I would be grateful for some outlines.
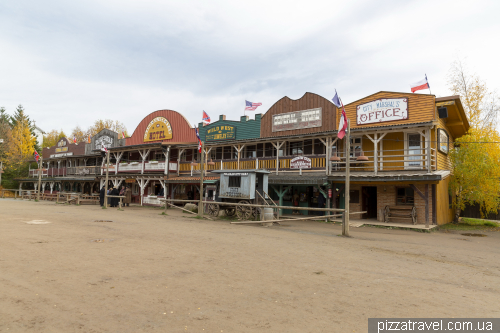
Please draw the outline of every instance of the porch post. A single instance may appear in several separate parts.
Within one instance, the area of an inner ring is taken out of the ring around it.
[[[272,144],[276,149],[276,175],[278,175],[279,169],[279,150],[285,142],[286,141],[282,141],[281,144],[280,144],[278,140],[277,143],[271,142]]]
[[[177,167],[177,176],[180,176],[180,160],[182,155],[185,150],[186,149],[178,149]]]
[[[431,149],[431,133],[430,129],[426,129],[425,131],[426,135],[425,134],[426,141],[425,141],[427,157],[427,165],[428,173],[431,173],[432,171]]]

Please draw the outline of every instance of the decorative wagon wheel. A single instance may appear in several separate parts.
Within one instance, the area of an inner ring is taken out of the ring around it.
[[[233,207],[227,207],[229,208],[225,208],[225,212],[226,216],[231,217],[229,216],[234,216],[236,212],[236,209]]]
[[[219,214],[219,205],[214,203],[210,203],[209,205],[208,203],[208,214],[212,216],[217,217]]]
[[[390,213],[390,209],[388,205],[385,207],[384,214],[384,222],[388,223],[389,221]]]
[[[417,224],[417,212],[416,207],[412,207],[411,215],[412,221],[412,222],[414,225]]]
[[[249,220],[251,218],[253,209],[251,207],[245,206],[236,206],[236,214],[239,219]],[[244,200],[237,202],[240,204],[249,204],[249,202]]]

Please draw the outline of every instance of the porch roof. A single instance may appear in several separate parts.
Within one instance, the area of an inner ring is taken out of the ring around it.
[[[195,183],[199,184],[200,180],[200,176],[196,176],[184,177],[180,176],[182,177],[165,178],[165,183]],[[219,176],[206,176],[208,177],[204,177],[204,183],[213,183],[219,180]]]
[[[291,172],[281,173],[277,175],[274,173],[270,173],[268,179],[269,184],[294,185],[322,185],[328,181],[328,177],[326,175],[324,171],[322,172],[303,172],[301,176],[299,172]]]
[[[379,171],[376,176],[374,172],[354,172],[350,174],[350,181],[371,182],[391,182],[414,181],[439,181],[449,176],[451,171],[447,170],[442,170],[434,171],[430,173],[426,171],[408,170],[404,171]],[[344,172],[328,176],[328,180],[333,181],[345,182],[345,174]]]

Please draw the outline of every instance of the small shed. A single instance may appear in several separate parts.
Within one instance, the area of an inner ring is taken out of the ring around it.
[[[268,192],[268,179],[269,171],[261,169],[250,169],[248,170],[215,170],[211,172],[220,173],[220,179],[219,198],[224,199],[233,199],[242,200],[240,199],[255,200],[257,190],[265,198]]]

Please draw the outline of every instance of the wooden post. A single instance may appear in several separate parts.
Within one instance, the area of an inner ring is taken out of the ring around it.
[[[343,236],[349,236],[349,223],[350,215],[349,217],[350,185],[350,121],[348,118],[347,122],[346,139],[345,143],[346,147],[345,152],[346,150],[346,167],[345,190],[345,211],[343,221]]]
[[[204,142],[202,141],[201,157],[200,170],[200,180],[199,197],[198,212],[198,216],[202,217],[204,212],[203,211],[203,182],[204,176],[203,178],[204,168]]]
[[[37,197],[37,201],[41,200],[40,199],[41,181],[41,176],[43,165],[43,158],[44,157],[40,156],[40,162],[38,168],[38,186]]]
[[[429,195],[428,197],[429,191],[428,192],[429,185],[427,184],[425,184],[425,210],[426,228],[429,228]]]
[[[108,184],[109,166],[109,151],[107,151],[106,154],[106,172],[105,189],[105,195],[104,202],[105,208],[108,208],[107,191],[108,193]]]
[[[425,139],[426,137],[426,141],[427,165],[428,173],[431,173],[432,171],[431,151],[431,133],[430,129],[428,129],[424,132],[426,133]]]

